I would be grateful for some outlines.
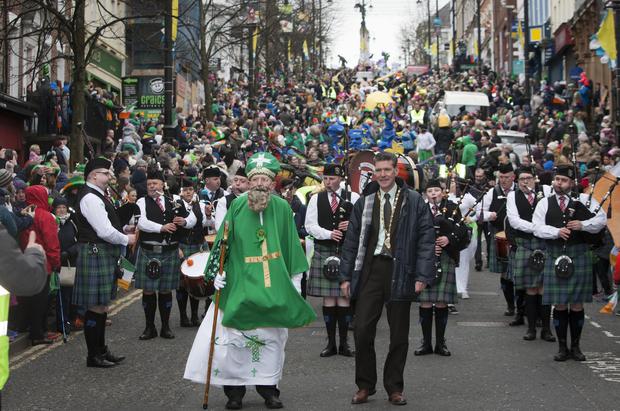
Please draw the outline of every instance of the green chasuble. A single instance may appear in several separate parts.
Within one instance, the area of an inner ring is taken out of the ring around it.
[[[307,271],[309,267],[297,233],[291,208],[284,199],[271,195],[268,206],[263,212],[263,226],[259,215],[247,206],[247,193],[236,199],[230,204],[225,219],[218,232],[206,270],[208,278],[216,272],[219,262],[219,254],[216,250],[223,235],[225,223],[229,224],[228,244],[225,268],[227,285],[221,290],[220,307],[223,312],[222,324],[227,327],[243,330],[274,327],[279,328],[292,328],[304,326],[313,321],[316,317],[312,308],[298,293],[291,280],[292,276]]]

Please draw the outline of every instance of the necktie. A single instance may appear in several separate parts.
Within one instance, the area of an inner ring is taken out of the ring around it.
[[[528,195],[528,200],[531,206],[532,204],[533,206],[534,200],[534,196],[532,192],[531,191]]]
[[[162,214],[165,210],[164,206],[162,202],[161,196],[159,196],[158,198],[157,196],[156,202],[162,212]]]
[[[389,192],[384,195],[385,202],[383,210],[385,239],[387,239],[389,235],[390,231],[390,223],[392,211],[391,205],[389,200],[390,198]],[[385,240],[382,248],[381,253],[386,255],[390,255],[390,251],[386,244]]]
[[[332,213],[335,213],[338,207],[338,201],[336,197],[336,193],[332,193],[332,197],[330,205],[331,205]]]
[[[559,205],[562,212],[564,212],[566,207],[566,200],[565,196],[560,196],[559,201]]]
[[[438,209],[436,205],[434,205],[432,206],[433,216],[436,216],[438,211]]]
[[[388,226],[390,223],[392,213],[392,209],[390,201],[390,194],[386,193],[384,196],[385,201],[383,213],[384,213],[384,230],[388,231],[391,227]]]

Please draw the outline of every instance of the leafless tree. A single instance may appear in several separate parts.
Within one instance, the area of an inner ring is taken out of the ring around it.
[[[111,9],[110,4],[104,0],[11,0],[7,2],[12,15],[8,22],[8,33],[14,32],[17,34],[8,36],[7,41],[18,40],[28,37],[36,38],[39,45],[45,45],[48,38],[52,38],[52,46],[57,42],[62,45],[61,51],[50,53],[49,48],[44,46],[37,48],[37,53],[27,62],[29,67],[25,73],[33,82],[38,71],[56,59],[65,59],[71,65],[71,97],[72,111],[69,147],[73,153],[72,162],[79,161],[84,150],[84,142],[81,136],[81,126],[84,122],[86,102],[86,68],[91,62],[99,41],[112,38],[124,38],[124,25],[137,17],[128,11],[136,10],[135,3],[148,0],[131,0],[133,7],[127,7],[126,12],[120,13],[116,10]],[[37,15],[40,20],[38,24],[29,24]],[[87,5],[92,17],[87,19],[86,13]],[[149,17],[156,17],[159,13]]]

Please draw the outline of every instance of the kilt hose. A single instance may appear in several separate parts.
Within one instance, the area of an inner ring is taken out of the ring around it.
[[[489,271],[493,273],[498,273],[502,274],[504,278],[507,278],[508,265],[508,261],[500,261],[497,256],[497,243],[495,239],[495,236],[498,232],[492,224],[489,224],[490,236],[489,234],[488,241],[490,242],[489,247],[489,255],[488,257]]]
[[[515,237],[516,247],[512,246],[511,249],[509,263],[509,277],[514,281],[515,289],[519,290],[523,289],[540,287],[543,283],[543,272],[532,269],[529,265],[529,258],[534,250],[539,249],[544,251],[546,246],[545,241],[537,238],[527,239]]]
[[[96,243],[97,253],[93,253],[93,245],[88,243],[78,243],[78,255],[76,265],[76,273],[72,299],[72,304],[83,306],[87,308],[100,305],[104,306],[108,305],[112,299],[116,284],[115,272],[119,258],[121,254],[121,246],[104,243]]]
[[[314,243],[314,253],[311,262],[307,287],[307,295],[318,297],[342,297],[339,280],[329,280],[323,276],[323,265],[326,259],[331,256],[335,256],[336,247]]]
[[[564,254],[563,246],[546,244],[546,256],[543,282],[544,286],[543,305],[592,302],[592,252],[589,244],[577,244],[567,246]],[[555,259],[563,254],[567,255],[572,259],[574,266],[574,271],[571,277],[567,278],[560,278],[556,276],[554,268]]]
[[[424,289],[417,298],[416,302],[423,303],[435,303],[456,304],[456,285],[455,264],[445,251],[441,256],[442,277],[438,283]]]
[[[135,288],[147,291],[156,291],[163,292],[177,289],[179,286],[180,259],[178,253],[178,249],[158,253],[139,247],[137,254],[135,280]],[[148,261],[152,258],[156,258],[161,262],[160,277],[154,280],[149,278],[146,274],[146,268]]]

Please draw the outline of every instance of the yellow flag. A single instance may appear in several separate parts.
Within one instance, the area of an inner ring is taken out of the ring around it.
[[[255,56],[256,53],[257,44],[258,38],[258,26],[257,26],[254,31],[252,39],[252,51]]]
[[[616,43],[615,38],[615,33],[614,16],[612,11],[608,10],[606,15],[597,33],[598,39],[602,47],[611,60],[615,61],[617,57]]]
[[[437,44],[438,43],[433,43],[431,47],[431,55],[433,56],[437,56],[438,49]]]
[[[178,0],[171,0],[172,2],[172,40],[176,42],[178,23],[179,7]]]
[[[523,31],[521,21],[517,21],[517,25],[518,25],[517,29],[518,37],[519,44],[521,45],[522,49],[524,49],[524,46],[525,40]]]
[[[288,46],[287,50],[288,60],[290,62],[292,58],[292,44],[290,38],[288,41]]]
[[[306,40],[304,40],[303,45],[303,50],[304,58],[307,59],[308,59],[309,56],[308,45]]]
[[[474,57],[477,58],[478,54],[478,44],[477,40],[474,40],[473,44],[474,50]]]

